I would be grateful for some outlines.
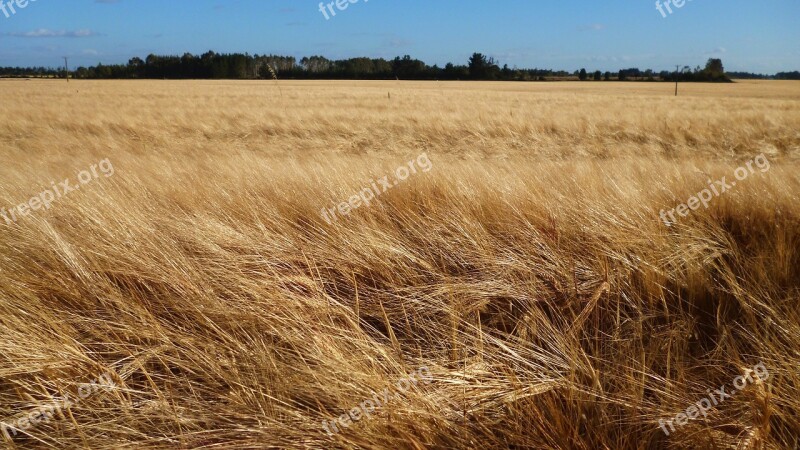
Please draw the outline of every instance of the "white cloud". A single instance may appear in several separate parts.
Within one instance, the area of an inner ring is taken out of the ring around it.
[[[605,29],[606,25],[598,23],[594,23],[596,24],[591,24],[585,25],[578,27],[579,31],[600,31]]]
[[[95,36],[98,34],[86,29],[70,31],[66,30],[55,30],[44,28],[40,28],[38,29],[26,32],[21,32],[5,33],[9,36],[27,38],[40,38],[63,37],[79,38]]]
[[[718,47],[704,54],[707,55],[719,55],[723,54],[727,52],[727,49],[723,47]]]

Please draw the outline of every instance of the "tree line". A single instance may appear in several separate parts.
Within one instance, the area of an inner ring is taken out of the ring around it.
[[[779,72],[774,75],[760,74],[745,72],[727,72],[729,76],[733,78],[744,79],[762,79],[785,80],[800,80],[800,71],[793,71],[791,72]]]
[[[709,59],[705,67],[691,68],[687,66],[680,70],[655,72],[649,69],[643,71],[637,68],[622,69],[615,72],[588,71],[584,68],[573,72],[547,69],[522,69],[505,65],[501,67],[495,59],[480,53],[474,53],[464,65],[447,64],[443,67],[429,65],[408,55],[391,59],[361,57],[338,60],[332,60],[322,56],[305,57],[299,60],[291,56],[247,54],[237,53],[226,54],[210,51],[200,55],[187,53],[182,56],[161,56],[152,54],[143,59],[135,56],[126,64],[79,67],[68,74],[71,78],[92,79],[355,79],[385,80],[390,79],[415,80],[468,80],[535,81],[575,79],[586,81],[676,81],[730,82],[720,59]],[[0,69],[0,76],[33,77],[65,77],[67,72],[63,69],[6,67]],[[789,77],[799,75],[794,72],[780,75]]]

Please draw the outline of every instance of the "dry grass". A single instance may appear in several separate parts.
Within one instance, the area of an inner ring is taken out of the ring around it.
[[[511,448],[518,449],[795,448],[800,434],[800,176],[800,83],[750,82],[731,85],[684,85],[677,100],[668,84],[536,83],[280,82],[281,93],[273,82],[73,82],[0,80],[0,207],[18,204],[105,157],[116,172],[9,226],[0,218],[0,422],[19,416],[110,369],[117,374],[119,387],[90,397],[12,441],[0,439],[8,448]],[[331,226],[318,212],[424,151],[435,166]],[[658,210],[671,208],[762,151],[772,161],[771,171],[757,174],[669,229],[660,222]],[[322,421],[339,416],[420,366],[428,366],[434,378],[332,438],[322,431]],[[666,437],[657,420],[671,418],[761,360],[770,371],[768,383],[753,385]]]

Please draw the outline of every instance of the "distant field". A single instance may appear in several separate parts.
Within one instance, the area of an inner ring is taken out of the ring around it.
[[[677,99],[670,83],[567,82],[549,83],[313,81],[83,81],[2,79],[0,87],[0,297],[0,426],[110,370],[117,385],[84,399],[64,413],[12,437],[18,448],[64,445],[79,448],[231,448],[553,448],[566,441],[583,448],[795,448],[800,434],[800,160],[800,81],[742,81],[732,84],[681,84]],[[759,362],[769,369],[769,382],[757,381],[667,436],[661,425]],[[423,366],[431,375],[364,417],[329,435],[323,427]],[[724,178],[739,183],[667,226],[663,216]],[[66,178],[80,187],[37,209],[34,205]],[[733,177],[748,162],[746,178]]]
[[[435,150],[451,154],[525,158],[587,156],[692,156],[729,158],[735,151],[744,156],[755,150],[789,151],[798,144],[800,81],[746,81],[733,84],[681,84],[679,98],[673,97],[674,85],[667,83],[634,83],[594,82],[532,83],[291,81],[285,82],[197,81],[89,81],[1,80],[2,110],[7,117],[0,126],[5,136],[25,130],[17,146],[27,155],[34,149],[61,154],[77,151],[102,151],[109,145],[140,150],[144,147],[180,152],[198,150],[258,150],[259,155],[350,154],[384,157],[420,149]]]

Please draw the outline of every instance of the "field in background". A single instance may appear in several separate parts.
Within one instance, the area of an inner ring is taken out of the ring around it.
[[[115,171],[13,223],[0,218],[0,422],[9,423],[110,370],[118,386],[90,397],[10,440],[0,432],[0,441],[9,446],[81,448],[579,448],[795,448],[800,430],[800,205],[800,82],[748,81],[730,84],[682,84],[677,99],[672,85],[661,83],[582,83],[127,81],[0,80],[0,208],[10,209],[106,157]],[[671,227],[660,221],[659,211],[670,210],[762,152],[771,164],[768,172],[758,172]],[[319,214],[425,152],[433,165],[330,225]],[[659,425],[761,361],[771,375],[666,436]],[[380,409],[331,436],[322,427],[424,365],[431,371],[431,383],[414,386]]]

